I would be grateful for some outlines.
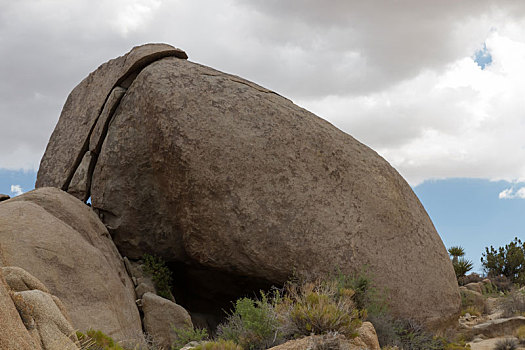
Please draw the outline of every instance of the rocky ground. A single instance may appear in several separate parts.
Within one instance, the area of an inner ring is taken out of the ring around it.
[[[481,296],[483,300],[486,313],[479,316],[473,316],[468,313],[460,317],[459,321],[462,333],[466,334],[472,338],[469,344],[472,350],[491,350],[496,349],[497,343],[506,339],[513,339],[519,344],[516,334],[518,328],[525,326],[525,317],[519,316],[505,317],[505,313],[504,300],[509,296],[495,293],[487,297],[477,292],[473,286],[469,286],[469,295]],[[517,349],[525,349],[525,344],[520,344]],[[461,287],[464,294],[466,287]]]

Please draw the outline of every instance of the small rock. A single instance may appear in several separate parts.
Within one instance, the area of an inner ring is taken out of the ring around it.
[[[0,202],[3,201],[10,199],[10,196],[9,195],[1,194],[0,195]]]
[[[135,289],[136,294],[137,298],[142,298],[143,295],[148,292],[156,294],[156,291],[154,287],[148,284],[144,283],[140,283]]]
[[[187,344],[182,348],[179,350],[190,350],[200,345],[202,343],[200,342],[193,341]]]
[[[147,292],[143,295],[142,302],[142,310],[144,314],[143,323],[145,331],[151,336],[156,344],[169,348],[176,338],[172,328],[183,328],[189,326],[193,327],[190,315],[183,307],[167,299],[161,297],[152,293]]]

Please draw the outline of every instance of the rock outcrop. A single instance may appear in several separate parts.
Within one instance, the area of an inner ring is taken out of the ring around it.
[[[78,349],[75,331],[68,319],[65,309],[58,298],[40,290],[24,290],[26,291],[15,292],[13,298],[19,312],[26,312],[27,324],[29,332],[36,344],[41,344],[43,350],[76,350]]]
[[[36,344],[29,334],[23,323],[10,295],[11,292],[2,275],[2,271],[0,269],[0,331],[0,349],[7,350],[41,350],[40,346]]]
[[[0,194],[0,202],[3,201],[10,199],[10,196],[4,194]]]
[[[292,340],[280,345],[271,348],[268,350],[295,350],[316,349],[351,350],[381,350],[374,328],[368,321],[364,323],[366,330],[359,330],[360,336],[353,339],[347,339],[344,335],[340,334],[313,335],[296,340]],[[363,339],[363,334],[366,337]]]
[[[16,197],[0,204],[0,266],[10,266],[3,268],[6,278],[24,300],[30,298],[48,305],[49,297],[26,292],[37,288],[47,295],[47,291],[60,299],[69,313],[74,328],[83,331],[91,328],[100,330],[118,340],[142,340],[142,330],[139,312],[136,306],[133,285],[126,272],[123,262],[106,229],[89,207],[74,197],[56,188],[41,188]],[[11,266],[19,267],[30,273],[30,276],[22,270]]]
[[[336,268],[345,273],[355,272],[367,266],[377,285],[389,291],[391,308],[395,315],[415,319],[432,327],[447,322],[458,312],[460,300],[455,275],[446,250],[426,212],[408,184],[388,163],[372,150],[330,124],[275,93],[248,81],[186,60],[183,52],[167,45],[145,45],[101,66],[77,86],[69,96],[40,166],[36,186],[54,186],[69,190],[82,200],[91,195],[92,205],[108,228],[122,254],[137,260],[145,252],[160,255],[170,263],[193,269],[192,281],[183,281],[187,285],[197,285],[202,298],[223,287],[202,277],[220,274],[270,283],[281,283],[294,272],[318,275],[330,273]]]

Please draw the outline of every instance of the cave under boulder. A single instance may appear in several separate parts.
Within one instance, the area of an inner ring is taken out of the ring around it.
[[[188,61],[183,51],[161,44],[138,46],[127,54],[102,65],[77,86],[68,98],[41,162],[36,186],[58,186],[84,200],[90,197],[93,207],[107,227],[121,253],[132,259],[138,259],[145,253],[161,256],[185,279],[184,284],[200,290],[202,294],[219,293],[231,286],[212,276],[224,276],[233,284],[246,283],[246,287],[282,283],[293,274],[326,275],[337,269],[344,273],[356,273],[366,267],[377,286],[388,290],[391,309],[396,316],[414,319],[432,327],[443,325],[458,313],[460,299],[455,275],[446,250],[427,213],[410,187],[391,165],[374,151],[329,123],[274,92],[239,77]]]

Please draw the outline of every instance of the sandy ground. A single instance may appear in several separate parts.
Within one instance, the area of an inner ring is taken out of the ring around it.
[[[500,337],[498,338],[493,338],[485,340],[478,342],[472,342],[468,343],[471,347],[472,350],[494,350],[497,342],[508,337]],[[525,348],[525,347],[519,347],[516,349],[524,350]],[[517,338],[512,338],[515,339]]]

